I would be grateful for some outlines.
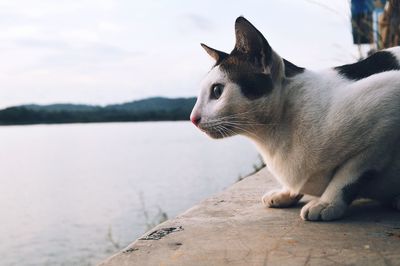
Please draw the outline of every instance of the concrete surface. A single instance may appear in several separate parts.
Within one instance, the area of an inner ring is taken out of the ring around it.
[[[266,209],[261,203],[260,199],[264,192],[278,185],[266,170],[262,171],[235,184],[223,192],[200,203],[174,219],[165,222],[156,227],[122,251],[103,262],[101,266],[148,265],[172,265],[176,266],[187,265],[293,265],[400,265],[400,213],[372,202],[364,201],[353,204],[346,218],[333,222],[305,222],[299,217],[300,208],[306,199],[296,207],[288,209]]]

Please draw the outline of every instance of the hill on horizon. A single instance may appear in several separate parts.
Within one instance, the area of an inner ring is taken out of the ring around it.
[[[0,125],[42,124],[69,123],[111,122],[151,121],[168,121],[189,120],[190,113],[196,101],[196,97],[184,98],[153,97],[119,104],[114,104],[103,106],[98,105],[70,104],[66,103],[58,104],[42,105],[32,104],[10,107],[0,110]]]

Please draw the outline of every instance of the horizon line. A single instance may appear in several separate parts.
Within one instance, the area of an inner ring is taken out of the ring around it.
[[[144,100],[157,98],[172,99],[186,99],[195,98],[198,96],[181,96],[177,97],[161,96],[148,96],[150,97],[141,98],[130,100],[124,101],[105,104],[93,104],[87,103],[67,102],[58,102],[42,104],[34,103],[30,102],[22,104],[12,105],[10,105],[2,107],[0,105],[0,111],[3,110],[10,108],[18,107],[22,107],[32,105],[44,107],[46,106],[57,105],[81,105],[95,107],[105,107],[113,105],[118,105],[127,103],[136,102]]]

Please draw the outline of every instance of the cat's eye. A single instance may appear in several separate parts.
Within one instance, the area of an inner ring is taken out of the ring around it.
[[[217,99],[219,99],[221,96],[223,92],[223,88],[224,88],[222,84],[216,84],[212,86],[212,98]]]

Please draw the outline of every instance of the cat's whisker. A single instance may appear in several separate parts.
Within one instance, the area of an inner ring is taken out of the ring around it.
[[[253,121],[252,119],[244,117],[236,116],[232,115],[231,119],[226,116],[220,118],[207,121],[207,123],[211,124],[214,123],[228,123],[226,122],[233,123],[237,123],[241,125],[252,125],[256,126],[273,125],[278,125],[278,123],[262,123],[257,121]]]
[[[233,135],[235,135],[239,133],[223,126],[223,128],[226,132],[230,133],[229,132]]]
[[[253,110],[249,110],[242,112],[238,112],[234,114],[228,115],[223,116],[218,119],[221,119],[235,117],[239,117],[244,115],[246,114],[250,114],[254,113],[259,112],[255,107],[253,112]]]
[[[235,121],[235,120],[233,121],[221,121],[221,123],[225,124],[229,124],[243,126],[257,126],[274,125],[278,125],[278,123],[257,123],[250,121],[243,121],[239,120]]]
[[[224,131],[224,128],[223,127],[219,127],[219,131],[221,135],[225,138],[225,137],[229,137],[228,136]]]
[[[203,127],[206,131],[209,129],[216,129],[221,130],[221,127],[226,128],[231,127],[246,133],[258,139],[258,140],[262,140],[257,136],[256,131],[259,127],[267,125],[273,126],[278,124],[269,123],[269,124],[265,123],[261,124],[262,123],[255,123],[248,121],[242,122],[244,121],[223,121],[216,119],[215,118],[214,122],[208,122],[204,124],[203,123]]]
[[[225,137],[222,132],[221,133],[220,127],[216,126],[218,127],[213,128],[221,135],[223,136],[221,137]]]
[[[229,135],[226,131],[225,127],[221,126],[221,128],[220,126],[223,137],[228,137]]]

